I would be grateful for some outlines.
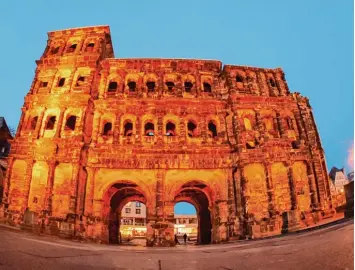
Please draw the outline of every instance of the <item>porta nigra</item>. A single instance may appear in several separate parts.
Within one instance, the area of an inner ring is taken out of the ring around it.
[[[109,26],[94,26],[49,32],[47,46],[37,65],[33,82],[25,99],[16,136],[13,141],[9,164],[4,183],[4,193],[0,214],[1,221],[10,225],[52,234],[106,243],[119,243],[120,211],[127,202],[138,201],[147,206],[147,246],[174,246],[174,205],[178,202],[188,202],[196,207],[198,218],[198,243],[202,244],[226,242],[231,239],[260,238],[300,229],[333,214],[325,157],[309,101],[298,93],[290,93],[282,70],[232,65],[222,65],[221,61],[188,59],[115,59]]]

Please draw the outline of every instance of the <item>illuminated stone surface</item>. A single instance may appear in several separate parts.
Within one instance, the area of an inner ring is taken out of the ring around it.
[[[24,103],[22,116],[9,160],[9,167],[4,186],[4,196],[0,217],[9,224],[57,234],[108,243],[119,243],[119,212],[128,201],[139,201],[147,205],[147,245],[174,245],[174,204],[183,201],[193,204],[197,208],[199,228],[198,243],[219,243],[234,238],[250,237],[255,238],[278,234],[289,224],[296,229],[333,212],[330,197],[329,184],[323,151],[308,99],[297,93],[290,93],[282,70],[226,65],[214,60],[160,59],[115,59],[108,26],[98,26],[50,32],[46,49],[37,65],[34,81]]]

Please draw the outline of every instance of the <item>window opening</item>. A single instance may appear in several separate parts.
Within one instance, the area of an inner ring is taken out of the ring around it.
[[[109,83],[108,92],[114,92],[116,91],[118,86],[117,82],[113,81],[112,81]]]
[[[149,122],[150,123],[146,123],[145,126],[145,136],[154,136],[154,124]]]
[[[77,117],[75,116],[71,116],[67,119],[65,127],[65,130],[70,130],[74,131],[75,130],[76,120]]]
[[[127,122],[126,124],[125,122],[124,129],[124,136],[132,136],[133,134],[132,135],[133,131],[133,124],[131,122]]]
[[[174,136],[175,134],[175,124],[174,124],[170,122],[169,121],[166,125],[166,136]]]
[[[208,123],[209,137],[211,137],[212,138],[217,137],[217,128],[215,124],[211,121]]]
[[[112,125],[112,123],[108,122],[106,123],[105,124],[103,130],[103,134],[104,136],[108,136],[111,135]]]
[[[56,120],[56,116],[51,116],[48,121],[46,125],[46,130],[53,130],[54,128],[54,127]]]
[[[136,82],[130,81],[132,82],[128,82],[127,86],[128,86],[130,92],[135,92],[136,88]]]
[[[190,82],[185,82],[184,85],[186,93],[187,92],[191,92],[191,90],[193,86],[194,85]]]
[[[194,137],[195,135],[196,130],[197,126],[192,122],[190,122],[192,121],[188,122],[188,136],[190,137]]]

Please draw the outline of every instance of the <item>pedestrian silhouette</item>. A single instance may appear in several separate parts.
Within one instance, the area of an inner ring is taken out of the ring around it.
[[[177,234],[175,234],[175,242],[176,244],[180,244],[177,237]]]
[[[187,237],[186,232],[183,236],[184,240],[184,243],[186,243]]]

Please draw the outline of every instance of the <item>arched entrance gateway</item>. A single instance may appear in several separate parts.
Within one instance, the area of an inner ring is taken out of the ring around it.
[[[121,221],[122,216],[121,213],[124,206],[129,202],[135,201],[144,204],[147,202],[146,197],[141,189],[136,184],[129,182],[121,182],[115,184],[110,187],[105,196],[104,201],[105,206],[104,214],[107,218],[108,236],[108,242],[111,244],[118,244],[122,242],[120,231]]]
[[[210,244],[212,240],[212,222],[211,213],[210,209],[212,208],[208,194],[208,189],[206,185],[197,181],[193,181],[183,185],[178,191],[174,199],[174,203],[185,202],[190,203],[195,207],[198,221],[197,240],[197,244]]]

